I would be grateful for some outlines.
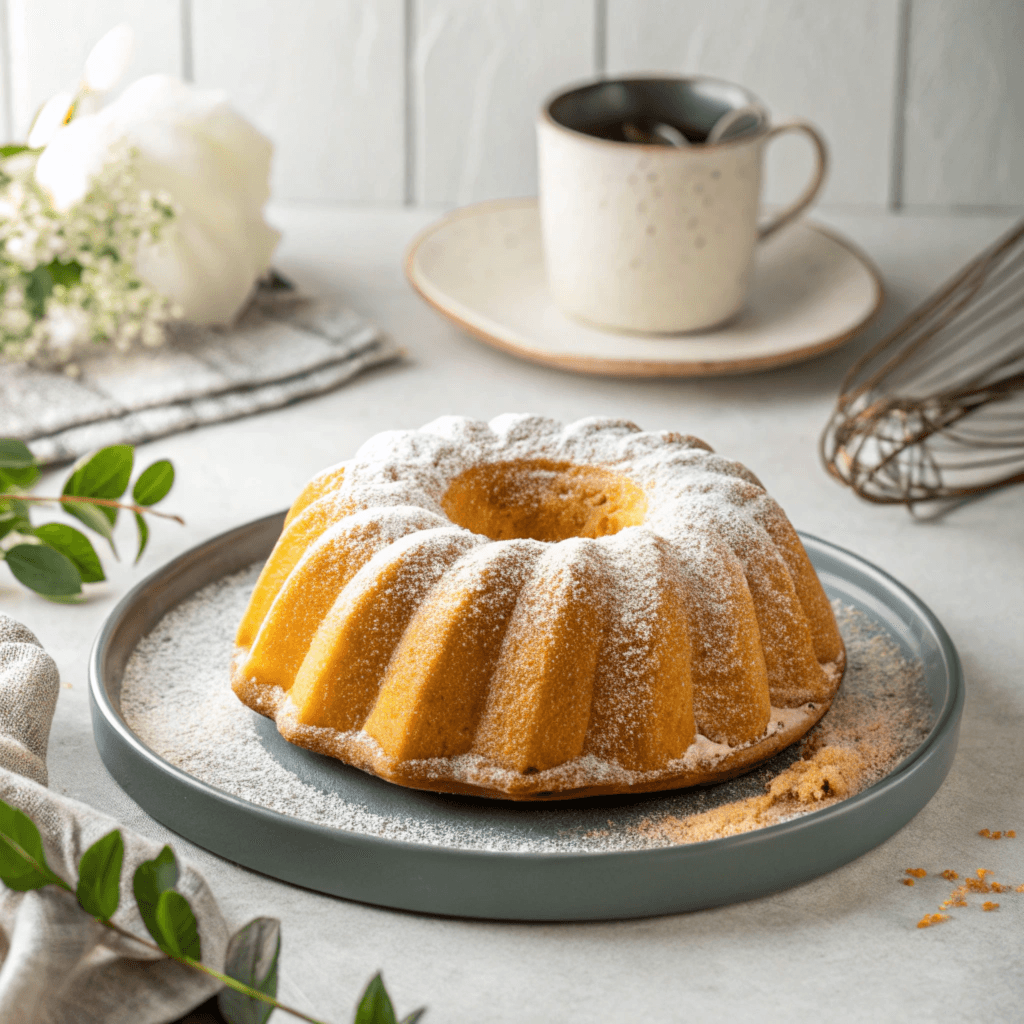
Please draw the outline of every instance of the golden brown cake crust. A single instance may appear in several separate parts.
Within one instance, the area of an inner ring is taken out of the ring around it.
[[[567,778],[541,781],[535,775],[509,779],[502,788],[483,785],[455,777],[457,769],[433,765],[428,762],[397,762],[367,742],[364,736],[346,735],[298,726],[288,711],[285,693],[281,690],[269,700],[267,693],[257,694],[240,680],[235,686],[236,693],[253,709],[276,721],[281,735],[290,743],[339,760],[398,785],[429,791],[520,801],[552,801],[631,793],[648,793],[722,782],[742,774],[802,738],[827,712],[839,687],[845,667],[845,654],[835,665],[835,687],[828,699],[801,710],[803,714],[777,731],[748,746],[710,757],[705,761],[696,760],[694,766],[649,773],[650,778],[639,777],[645,773],[620,774],[615,781],[577,785],[567,772]],[[495,771],[494,765],[480,764],[475,773],[483,777]],[[266,703],[256,706],[258,696]],[[545,785],[553,786],[550,790],[539,789]]]
[[[351,460],[316,477],[294,504],[240,626],[231,684],[243,703],[274,720],[285,739],[408,787],[519,800],[548,800],[676,788],[730,779],[796,741],[825,714],[842,680],[846,654],[829,603],[792,526],[752,473],[689,436],[645,432],[627,421],[588,419],[565,426],[540,417],[505,416],[488,423],[447,416],[417,431],[391,432],[372,438]]]

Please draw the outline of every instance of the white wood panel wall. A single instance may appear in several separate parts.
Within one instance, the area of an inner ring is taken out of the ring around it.
[[[14,137],[14,132],[11,122],[11,111],[9,86],[10,82],[10,62],[9,55],[11,51],[9,42],[7,8],[6,4],[0,0],[0,142],[4,142]]]
[[[643,0],[608,0],[607,67],[609,75],[649,69],[683,74],[702,73],[744,84],[764,101],[776,122],[799,116],[815,122],[828,140],[832,161],[823,201],[883,205],[889,200],[895,103],[899,0],[850,0],[826,6],[818,0]],[[772,143],[767,160],[765,192],[768,201],[780,201],[796,196],[812,174],[810,143],[796,136]]]
[[[302,0],[259,4],[259,16],[250,0],[196,0],[191,9],[194,80],[200,85],[225,89],[237,107],[276,143],[272,183],[274,196],[286,200],[399,203],[405,198],[405,161],[404,8],[402,0],[331,0],[322,4]]]
[[[7,31],[10,48],[9,76],[14,139],[23,139],[38,108],[50,95],[62,89],[74,89],[80,78],[84,61],[94,42],[111,27],[121,22],[128,22],[135,30],[135,56],[126,76],[126,82],[152,72],[183,74],[181,0],[7,0]]]
[[[1019,0],[922,0],[911,7],[906,108],[905,163],[903,198],[909,204],[944,206],[1024,205],[1024,3]]]
[[[482,199],[536,193],[535,113],[544,98],[563,83],[593,76],[595,53],[595,6],[592,0],[508,0],[483,4],[474,0],[417,0],[415,7],[415,43],[411,65],[411,91],[415,99],[415,201],[462,204]]]
[[[278,199],[330,202],[459,204],[498,196],[533,193],[536,186],[533,122],[537,105],[556,86],[596,74],[659,70],[720,75],[744,83],[763,99],[777,119],[797,115],[813,120],[825,131],[835,158],[824,201],[844,205],[959,208],[1024,207],[1024,0],[289,0],[0,0],[0,137],[22,139],[35,110],[54,90],[74,85],[90,45],[112,24],[128,20],[138,35],[132,76],[153,71],[173,72],[228,91],[237,106],[276,142],[273,190]],[[778,201],[793,193],[807,174],[809,155],[799,139],[777,142],[768,161],[767,198]]]

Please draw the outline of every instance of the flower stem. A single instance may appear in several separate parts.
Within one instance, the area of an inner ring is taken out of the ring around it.
[[[325,1024],[320,1021],[279,1002],[274,998],[231,977],[206,966],[196,960],[171,956],[154,943],[131,932],[108,919],[99,922],[104,926],[125,938],[131,939],[153,951],[169,957],[182,964],[206,974],[220,981],[227,986],[242,994],[266,1003],[310,1024]]]
[[[197,961],[187,959],[180,961],[217,979],[229,987],[240,993],[272,1005],[310,1024],[324,1024],[324,1022],[282,1004],[275,999],[226,975],[209,968]]]
[[[18,495],[16,500],[28,502],[66,504],[64,503],[79,503],[90,504],[129,511],[141,514],[148,514],[177,522],[182,525],[186,525],[184,519],[178,515],[158,511],[153,508],[106,499],[90,497],[71,496],[51,497],[27,495]]]

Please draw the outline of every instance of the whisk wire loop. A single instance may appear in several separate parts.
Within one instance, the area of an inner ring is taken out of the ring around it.
[[[830,474],[873,503],[906,504],[913,511],[918,503],[946,499],[961,499],[1024,480],[1024,225],[1023,221],[991,245],[852,365],[843,382],[838,402],[820,440],[820,454]]]

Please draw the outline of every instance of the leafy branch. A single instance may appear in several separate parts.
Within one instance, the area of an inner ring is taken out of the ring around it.
[[[16,580],[52,601],[65,602],[75,601],[82,592],[82,584],[103,581],[106,577],[92,542],[83,532],[65,523],[54,522],[35,527],[31,521],[32,505],[55,504],[106,540],[117,559],[113,530],[121,510],[134,514],[138,535],[137,563],[149,541],[149,526],[144,516],[150,515],[184,524],[182,517],[151,508],[165,497],[174,483],[175,473],[169,460],[156,461],[137,476],[128,501],[121,500],[129,489],[135,453],[132,445],[110,445],[82,458],[74,466],[58,498],[27,493],[40,476],[39,464],[25,444],[15,439],[0,439],[0,541],[8,544],[0,549],[0,560],[5,560]]]
[[[218,1008],[229,1024],[265,1024],[275,1007],[310,1024],[324,1023],[276,1000],[281,939],[279,920],[260,916],[242,928],[229,942],[223,973],[201,963],[201,944],[198,923],[186,898],[175,888],[180,873],[173,851],[166,844],[156,858],[140,864],[133,875],[133,894],[142,920],[153,941],[137,935],[111,920],[119,905],[124,853],[123,837],[118,829],[106,834],[84,852],[78,865],[79,879],[74,888],[48,866],[38,828],[26,814],[0,800],[0,881],[14,891],[26,891],[54,885],[74,895],[81,909],[110,931],[220,981],[224,987],[218,995]],[[353,1024],[415,1024],[426,1011],[419,1009],[399,1022],[379,972],[368,984],[357,1009]]]
[[[121,509],[138,513],[146,513],[185,525],[185,520],[177,514],[161,512],[148,507],[99,498],[93,498],[64,495],[58,498],[46,496],[22,495],[19,500],[26,502],[47,503],[59,503],[65,507],[74,503],[90,504],[106,508]]]

